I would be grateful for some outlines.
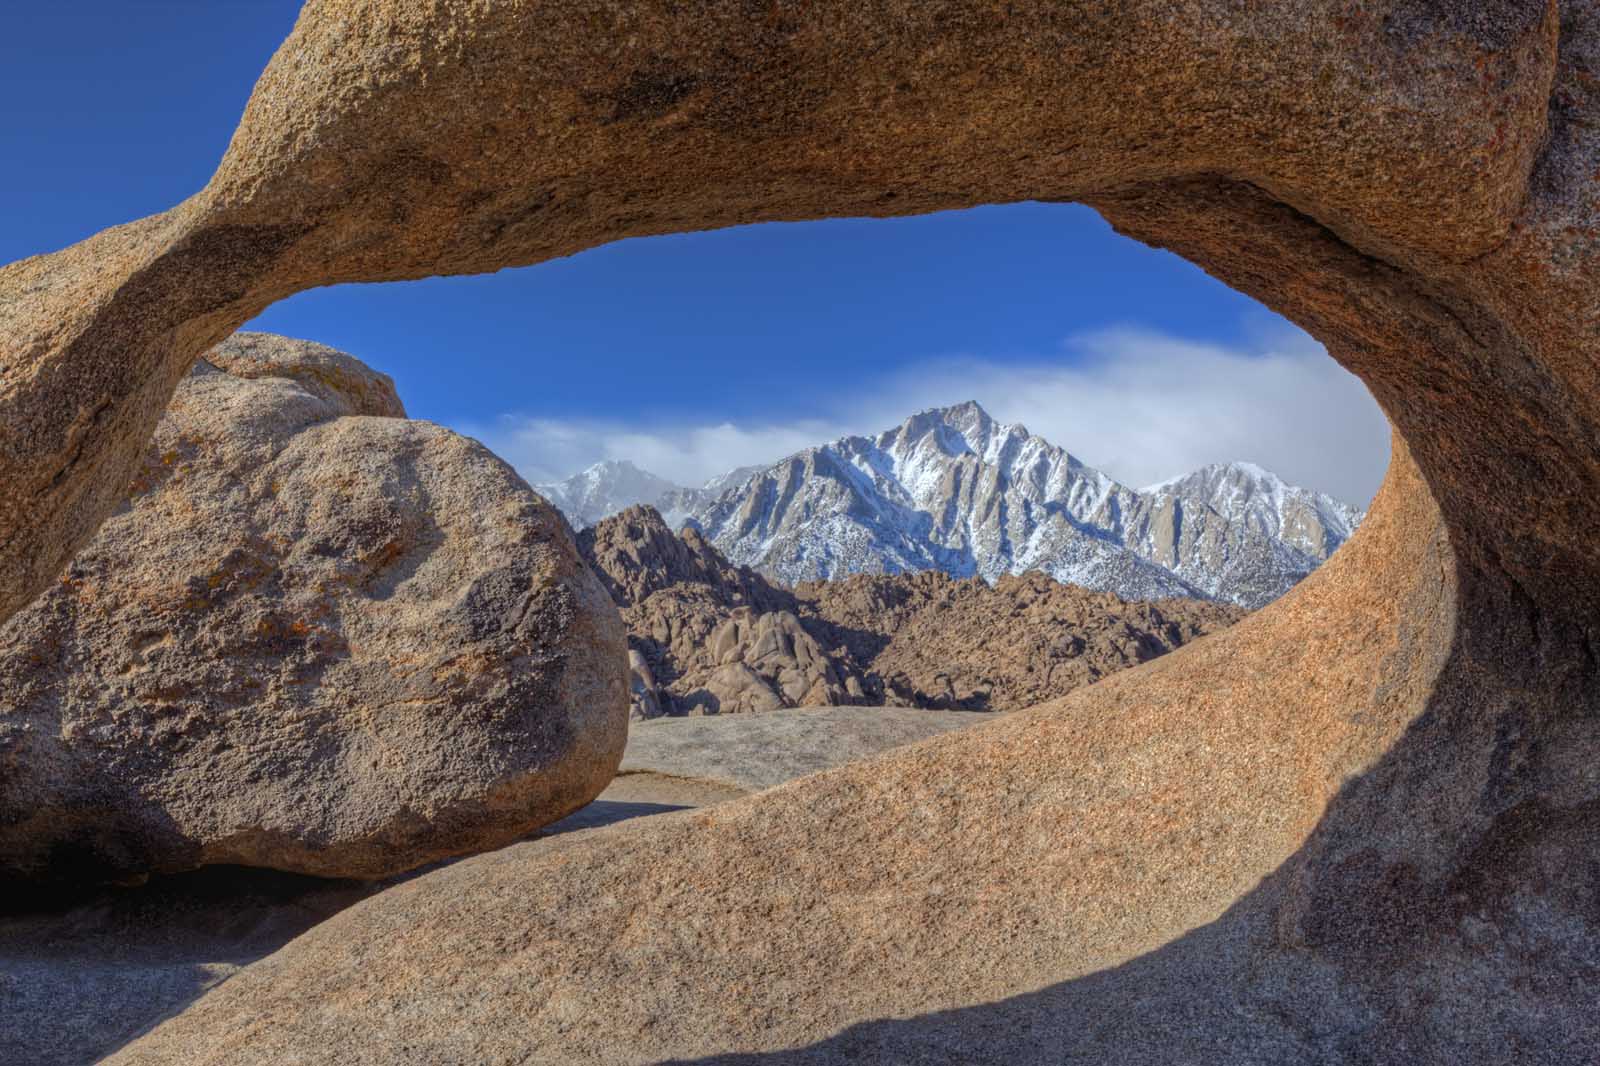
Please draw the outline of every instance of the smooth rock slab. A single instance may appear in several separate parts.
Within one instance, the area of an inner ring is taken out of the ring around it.
[[[109,1054],[238,972],[339,911],[392,884],[326,880],[224,866],[156,880],[138,889],[100,889],[68,900],[52,899],[18,909],[0,909],[0,1063],[34,1066],[77,1066]],[[540,831],[542,838],[737,799],[748,792],[994,716],[970,713],[848,707],[803,709],[706,719],[677,719],[634,725],[622,771],[591,804]]]
[[[796,708],[742,715],[724,715],[668,719],[633,724],[617,781],[634,774],[654,774],[725,783],[753,792],[947,732],[995,720],[996,714],[910,708],[845,706]]]
[[[203,362],[181,386],[134,479],[133,496],[46,594],[0,628],[0,879],[111,881],[223,862],[339,877],[377,878],[452,855],[501,846],[584,805],[610,781],[626,737],[625,647],[617,610],[577,554],[560,516],[483,446],[432,424],[406,420],[387,380],[332,350],[258,336],[225,346],[217,360],[239,374]]]

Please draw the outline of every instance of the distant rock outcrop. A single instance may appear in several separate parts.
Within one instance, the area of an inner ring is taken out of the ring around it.
[[[558,515],[481,445],[429,423],[406,420],[390,379],[329,348],[275,337],[245,334],[214,350],[179,387],[132,487],[132,496],[47,593],[0,628],[0,880],[123,879],[223,862],[334,876],[374,877],[507,842],[588,802],[609,780],[625,743],[624,638],[614,607],[575,550]]]
[[[1112,594],[1066,585],[1037,572],[1003,576],[992,585],[978,578],[955,579],[937,570],[897,575],[858,575],[841,580],[802,584],[795,592],[829,644],[846,649],[850,660],[865,665],[867,691],[876,703],[955,709],[1012,710],[1054,699],[1120,670],[1152,660],[1202,636],[1226,628],[1246,614],[1240,607],[1189,599],[1127,602]]]
[[[579,547],[620,606],[629,631],[633,718],[758,711],[789,707],[860,704],[1008,711],[1059,696],[1117,670],[1152,659],[1204,634],[1224,628],[1245,613],[1234,606],[1190,600],[1126,602],[1111,594],[1062,584],[1039,573],[1004,577],[992,586],[978,578],[957,579],[938,571],[854,577],[784,589],[747,567],[733,566],[692,527],[675,536],[656,510],[638,506],[603,521],[579,535]]]
[[[676,536],[655,509],[639,505],[579,533],[578,547],[617,602],[629,631],[632,717],[639,719],[673,714],[718,713],[858,702],[862,689],[848,684],[846,666],[821,647],[795,616],[799,605],[791,593],[775,587],[750,569],[732,566],[694,530]]]

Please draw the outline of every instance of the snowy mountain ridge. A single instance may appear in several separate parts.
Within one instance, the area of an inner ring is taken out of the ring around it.
[[[1019,425],[998,423],[974,401],[920,412],[876,436],[849,436],[799,452],[767,467],[736,470],[697,490],[675,487],[628,464],[602,464],[555,486],[540,487],[576,524],[592,524],[602,502],[616,510],[634,503],[654,503],[674,528],[693,523],[728,558],[788,583],[855,573],[934,569],[993,581],[1003,574],[1039,570],[1061,581],[1112,591],[1128,600],[1191,596],[1257,607],[1277,597],[1326,559],[1354,531],[1363,514],[1327,495],[1293,486],[1251,462],[1218,464],[1135,491]]]

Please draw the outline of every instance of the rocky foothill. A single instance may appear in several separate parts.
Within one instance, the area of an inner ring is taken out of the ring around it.
[[[771,583],[751,568],[732,565],[692,526],[675,535],[654,507],[636,506],[582,530],[578,546],[611,592],[628,628],[633,718],[728,713],[823,705],[877,705],[992,711],[1014,710],[1060,696],[1118,670],[1145,662],[1243,618],[1242,608],[1185,598],[1139,603],[1065,584],[1038,573],[1002,577],[992,585],[977,577],[960,579],[935,571],[801,583],[792,590]]]

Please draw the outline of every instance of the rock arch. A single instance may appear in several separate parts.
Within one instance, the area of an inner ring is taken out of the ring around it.
[[[1046,986],[1089,998],[1164,958],[1191,984],[1234,987],[1305,1051],[1370,1037],[1376,1061],[1422,1046],[1485,1059],[1508,1038],[1553,1058],[1598,1024],[1580,1005],[1600,964],[1593,822],[1600,680],[1600,358],[1600,219],[1600,10],[1587,0],[1246,0],[820,4],[729,0],[697,5],[312,0],[259,84],[228,153],[208,187],[170,212],[1,270],[0,607],[8,614],[46,584],[116,502],[134,456],[193,357],[273,300],[312,285],[500,269],[630,236],[770,219],[896,214],[1026,198],[1083,200],[1134,237],[1171,248],[1306,327],[1370,386],[1397,429],[1396,461],[1367,528],[1313,581],[1230,633],[1043,710],[695,817],[467,862],[327,924],[131,1048],[124,1061],[241,1061],[288,1050],[354,1062],[380,1022],[390,1044],[611,1062],[797,1046],[860,1022],[977,1005]],[[394,933],[419,924],[448,940],[511,925],[519,935],[449,962],[489,992],[464,1009]],[[1460,1006],[1556,966],[1541,1002],[1511,994],[1498,1014]],[[373,1001],[374,981],[405,988],[410,1013]],[[1272,989],[1278,979],[1316,985],[1316,995]],[[1194,1007],[1222,1033],[1226,1008]],[[1467,976],[1444,984],[1438,959]]]

